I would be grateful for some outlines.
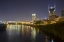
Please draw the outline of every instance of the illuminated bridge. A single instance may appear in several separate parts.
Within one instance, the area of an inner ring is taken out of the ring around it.
[[[8,24],[12,24],[16,25],[21,24],[19,25],[24,24],[30,24],[30,22],[26,22],[20,21],[0,21],[0,23]]]

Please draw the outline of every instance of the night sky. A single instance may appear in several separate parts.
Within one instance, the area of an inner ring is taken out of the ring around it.
[[[0,20],[5,21],[10,21],[8,20],[15,21],[30,21],[32,16],[31,16],[34,12],[37,16],[37,18],[43,18],[48,17],[48,4],[50,7],[56,5],[56,13],[57,15],[61,15],[61,11],[64,7],[64,0],[0,0]]]

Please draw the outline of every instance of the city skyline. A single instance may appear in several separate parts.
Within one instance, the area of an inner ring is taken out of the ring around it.
[[[50,7],[56,5],[56,15],[59,15],[60,17],[62,9],[64,9],[64,6],[61,4],[64,4],[64,0],[60,1],[62,0],[21,0],[23,1],[19,0],[14,1],[16,0],[1,0],[0,3],[0,20],[4,21],[13,20],[11,21],[16,21],[20,20],[21,22],[21,20],[25,21],[29,21],[32,20],[32,14],[35,13],[38,19],[39,18],[43,18],[48,17],[49,13],[48,15],[48,4],[49,6]]]

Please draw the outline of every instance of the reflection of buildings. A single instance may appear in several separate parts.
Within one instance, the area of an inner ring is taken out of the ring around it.
[[[22,25],[22,35],[24,35],[24,25]]]
[[[46,41],[44,42],[48,42],[48,39],[46,35]]]
[[[51,42],[54,42],[53,38]]]
[[[31,34],[33,38],[34,40],[36,36],[36,31],[34,27],[33,29],[31,26]]]
[[[46,38],[45,42],[54,42],[54,40],[49,38],[48,37],[47,35]]]

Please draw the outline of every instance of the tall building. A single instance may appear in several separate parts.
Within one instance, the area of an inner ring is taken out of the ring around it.
[[[64,17],[64,8],[61,12],[61,17]]]
[[[49,11],[49,16],[54,15],[55,15],[55,7],[50,7],[48,11]]]
[[[36,21],[36,14],[32,14],[32,22]]]
[[[54,21],[56,17],[56,15],[55,10],[56,12],[55,7],[50,7],[48,8],[49,16],[49,20]]]

